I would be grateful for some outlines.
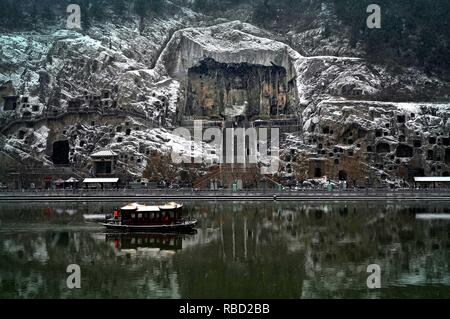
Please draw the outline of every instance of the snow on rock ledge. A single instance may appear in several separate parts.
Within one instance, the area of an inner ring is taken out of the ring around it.
[[[292,62],[302,56],[286,44],[263,37],[267,34],[263,31],[249,24],[238,21],[234,21],[209,27],[201,28],[189,28],[177,31],[173,36],[159,58],[156,67],[159,73],[166,74],[179,80],[184,80],[189,69],[206,58],[211,58],[220,63],[244,63],[268,66],[275,64],[285,68],[289,76],[293,76],[296,74]]]

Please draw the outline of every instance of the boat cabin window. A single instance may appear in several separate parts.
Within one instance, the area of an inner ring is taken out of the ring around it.
[[[142,213],[138,213],[138,219],[142,219],[143,216]]]

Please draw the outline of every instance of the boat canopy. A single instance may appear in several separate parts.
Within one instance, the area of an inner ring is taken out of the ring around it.
[[[159,208],[164,210],[165,208],[165,210],[181,208],[184,205],[173,202],[170,202],[163,205],[160,205]]]
[[[128,211],[149,212],[156,212],[162,210],[171,210],[180,208],[184,205],[173,202],[171,202],[163,205],[157,206],[153,206],[149,205],[149,206],[136,203],[130,203],[120,209],[123,211]]]
[[[159,207],[157,206],[139,206],[137,210],[137,212],[156,212],[160,211]]]
[[[121,210],[125,210],[132,211],[136,210],[140,207],[145,206],[137,203],[131,203],[121,208]]]

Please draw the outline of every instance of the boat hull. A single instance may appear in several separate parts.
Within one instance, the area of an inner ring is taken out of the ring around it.
[[[109,230],[123,231],[128,232],[174,232],[191,230],[197,225],[197,220],[191,220],[181,223],[170,224],[150,225],[125,225],[110,223],[100,223],[104,226]]]

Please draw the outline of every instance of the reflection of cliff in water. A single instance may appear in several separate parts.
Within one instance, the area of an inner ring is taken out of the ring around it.
[[[433,297],[440,297],[450,284],[450,223],[446,221],[418,221],[414,216],[419,213],[449,213],[449,208],[444,204],[404,203],[357,203],[299,204],[265,203],[256,205],[248,204],[234,204],[230,210],[226,205],[217,204],[213,207],[196,207],[196,218],[208,218],[208,222],[218,227],[220,234],[219,242],[214,247],[204,246],[188,255],[181,255],[182,262],[191,266],[189,271],[196,279],[180,276],[182,294],[197,297],[204,295],[219,297],[230,295],[227,291],[237,293],[236,297],[249,294],[253,297],[258,297],[258,291],[267,290],[276,282],[278,292],[277,297],[372,297],[381,292],[368,291],[366,285],[366,267],[374,262],[381,266],[384,287],[429,286]],[[206,257],[212,255],[218,256],[212,261]],[[396,297],[386,290],[385,296]],[[211,287],[211,282],[217,282],[217,287]],[[224,282],[224,278],[233,278],[233,280]]]
[[[9,298],[60,298],[95,297],[112,298],[116,297],[131,298],[179,298],[177,273],[174,271],[173,260],[170,248],[181,249],[183,237],[174,238],[168,243],[167,238],[151,246],[155,248],[141,247],[142,258],[131,258],[137,254],[126,253],[118,254],[116,249],[110,249],[114,242],[105,241],[105,234],[86,232],[26,232],[22,233],[0,233],[0,297]],[[80,265],[82,273],[82,289],[69,290],[65,285],[67,275],[65,271],[67,266],[72,263]],[[124,237],[118,241],[125,251],[126,244],[131,243],[130,238]],[[134,238],[135,242],[149,242],[149,237]],[[150,253],[152,249],[158,253]]]
[[[416,220],[416,213],[448,213],[447,205],[438,203],[378,203],[341,203],[323,204],[289,203],[202,204],[186,205],[186,214],[201,220],[199,231],[195,235],[158,234],[105,234],[102,228],[95,230],[78,229],[84,222],[78,216],[65,214],[66,225],[38,231],[34,229],[35,217],[31,217],[40,207],[32,207],[27,210],[17,209],[21,212],[17,220],[24,225],[31,221],[28,229],[15,230],[7,225],[16,223],[13,213],[0,208],[0,297],[8,298],[27,297],[47,297],[62,298],[73,297],[138,298],[253,297],[295,298],[302,297],[437,297],[448,296],[450,267],[450,220]],[[382,290],[370,291],[366,288],[366,266],[374,262],[382,267]],[[67,264],[78,263],[82,270],[82,290],[68,290],[65,285]],[[77,214],[85,213],[82,209]]]
[[[241,298],[262,298],[266,297],[291,298],[299,295],[304,274],[303,267],[304,259],[301,254],[291,253],[287,248],[287,243],[278,232],[270,229],[266,230],[263,227],[264,216],[258,215],[261,212],[243,211],[239,214],[221,210],[216,213],[212,212],[208,220],[218,231],[218,240],[208,245],[203,245],[194,250],[189,250],[189,253],[178,255],[176,264],[181,294],[193,298],[220,298],[224,297]]]
[[[120,204],[114,203],[79,202],[49,202],[35,203],[32,202],[28,203],[23,203],[19,204],[15,203],[1,203],[0,209],[2,224],[7,224],[8,222],[21,223],[34,223],[65,224],[84,223],[83,214],[111,214],[115,207],[121,206]]]
[[[435,285],[436,296],[450,285],[449,257],[450,247],[449,237],[450,223],[438,221],[419,221],[415,219],[416,213],[432,211],[442,213],[448,211],[447,207],[441,204],[431,208],[426,205],[415,205],[411,207],[404,203],[399,204],[388,204],[383,206],[374,204],[331,205],[304,205],[294,209],[288,214],[286,210],[274,214],[275,224],[285,228],[290,251],[300,250],[305,257],[305,278],[302,297],[333,297],[374,296],[373,291],[368,291],[365,282],[368,275],[366,271],[367,265],[374,263],[381,265],[383,286]],[[387,292],[386,296],[395,297]]]

